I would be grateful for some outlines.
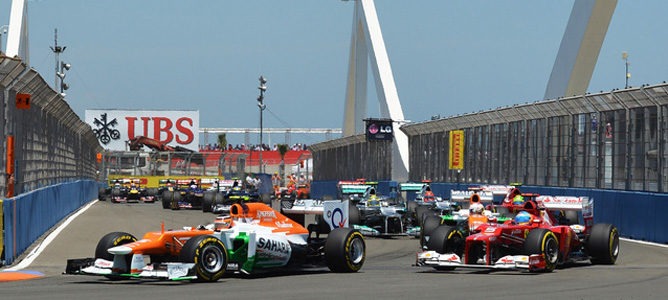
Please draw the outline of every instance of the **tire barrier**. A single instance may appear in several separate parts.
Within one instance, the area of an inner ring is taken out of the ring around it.
[[[91,180],[82,180],[73,182],[54,185],[36,190],[2,201],[2,212],[4,224],[4,248],[2,252],[5,264],[10,264],[19,256],[36,240],[65,217],[90,201],[97,198],[98,188],[98,183]]]

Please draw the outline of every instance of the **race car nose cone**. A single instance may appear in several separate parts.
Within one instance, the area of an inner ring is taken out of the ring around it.
[[[131,253],[132,249],[132,248],[125,246],[118,246],[116,247],[110,248],[109,247],[108,252],[115,255],[125,255]]]

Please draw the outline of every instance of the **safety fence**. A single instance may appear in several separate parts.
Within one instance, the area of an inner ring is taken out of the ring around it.
[[[668,188],[668,179],[665,175],[668,170],[666,146],[668,134],[668,84],[638,87],[624,90],[541,101],[403,126],[400,128],[409,136],[410,158],[410,181],[431,180],[438,182],[483,183],[504,184],[517,181],[529,185],[665,192]],[[464,130],[463,170],[449,170],[449,133],[455,130]]]
[[[53,90],[45,81],[37,71],[26,66],[21,60],[0,56],[0,87],[2,91],[0,104],[3,112],[0,117],[0,134],[3,142],[0,148],[0,187],[4,195],[13,185],[13,194],[19,194],[58,183],[73,181],[79,179],[93,179],[97,178],[96,154],[102,150],[91,128],[78,117],[59,93]],[[26,109],[18,109],[17,107],[27,108],[27,102],[15,103],[17,94],[30,94],[30,107]],[[10,167],[8,172],[6,157],[10,157]]]
[[[29,192],[2,201],[4,232],[3,236],[4,244],[3,259],[6,264],[10,264],[19,256],[36,240],[65,217],[79,208],[86,203],[97,198],[98,188],[98,182],[91,180],[78,181],[54,185]]]
[[[359,178],[364,178],[376,180],[391,180],[391,173],[392,141],[366,141],[366,137],[362,134],[338,139],[311,145],[309,148],[313,156],[313,180],[353,180]]]
[[[260,161],[258,151],[225,151],[181,152],[153,152],[131,151],[106,151],[103,153],[102,174],[101,179],[108,178],[110,174],[133,176],[209,176],[242,177],[247,173],[279,173],[283,175],[296,174],[308,176],[313,168],[311,161],[311,153],[307,151],[288,151],[282,159],[278,151],[263,151],[262,170],[260,170]]]

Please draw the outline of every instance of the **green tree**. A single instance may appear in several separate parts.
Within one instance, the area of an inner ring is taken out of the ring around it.
[[[226,150],[227,148],[227,146],[226,133],[221,133],[219,134],[218,135],[218,143],[220,147],[222,150]]]
[[[281,157],[281,163],[279,169],[279,175],[281,179],[281,185],[284,186],[285,170],[284,156],[288,151],[289,149],[287,144],[280,144],[276,146]]]

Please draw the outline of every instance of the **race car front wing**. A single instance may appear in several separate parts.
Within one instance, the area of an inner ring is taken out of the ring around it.
[[[416,266],[433,267],[471,268],[481,269],[504,270],[526,270],[533,272],[544,270],[546,268],[544,255],[540,254],[528,255],[508,255],[499,259],[493,264],[468,264],[462,263],[462,258],[456,254],[441,254],[434,251],[423,251],[416,254]]]
[[[133,270],[129,273],[125,271],[114,270],[112,261],[101,259],[85,258],[83,259],[68,259],[65,274],[78,275],[109,276],[114,276],[131,279],[138,278],[172,280],[186,280],[197,279],[193,272],[194,263],[164,263],[147,265],[140,270]]]

